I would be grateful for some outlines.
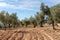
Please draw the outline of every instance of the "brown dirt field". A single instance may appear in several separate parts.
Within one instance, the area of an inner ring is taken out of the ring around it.
[[[60,30],[53,30],[52,27],[46,27],[40,28],[42,27],[39,27],[35,28],[17,28],[12,30],[8,30],[8,28],[6,31],[1,29],[0,32],[0,40],[60,40]]]

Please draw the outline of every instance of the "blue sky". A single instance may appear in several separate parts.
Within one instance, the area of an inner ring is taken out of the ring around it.
[[[47,5],[51,7],[52,6],[60,3],[60,0],[0,0],[0,11],[4,10],[7,11],[11,14],[11,13],[16,12],[18,17],[18,19],[21,19],[19,20],[26,18],[24,17],[29,18],[30,16],[34,16],[34,14],[37,14],[35,13],[40,11],[40,5],[43,1],[45,4],[46,5]]]

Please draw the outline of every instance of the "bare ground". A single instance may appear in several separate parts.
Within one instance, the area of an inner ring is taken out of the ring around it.
[[[0,30],[0,40],[60,40],[60,30],[53,30],[52,27],[42,27],[44,28],[39,27],[37,28],[18,28],[11,30],[5,30],[7,31],[3,30]]]

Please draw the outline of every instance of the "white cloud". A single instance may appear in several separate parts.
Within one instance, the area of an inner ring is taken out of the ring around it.
[[[11,9],[20,9],[20,10],[37,10],[37,8],[39,8],[40,7],[40,3],[44,1],[51,2],[51,3],[55,3],[56,4],[56,3],[60,3],[60,1],[59,0],[42,0],[41,2],[37,0],[9,0],[10,3],[6,3],[6,2],[0,2],[0,7],[4,7],[4,8],[11,8]],[[4,1],[4,0],[0,0],[0,1]],[[15,5],[15,2],[17,5]],[[11,4],[10,4],[11,3]]]
[[[38,6],[39,7],[40,6],[40,2],[36,0],[35,1],[31,0],[11,0],[9,1],[10,3],[4,2],[0,2],[0,7],[7,8],[15,9],[26,10],[35,10],[36,12]],[[13,4],[10,4],[11,2]],[[17,5],[14,4],[17,3]]]
[[[13,5],[3,2],[0,2],[0,7],[9,8],[13,8],[17,6]]]

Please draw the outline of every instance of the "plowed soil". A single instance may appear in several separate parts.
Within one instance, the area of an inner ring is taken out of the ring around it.
[[[8,28],[6,31],[1,29],[0,32],[0,40],[60,40],[60,30],[53,30],[52,27],[45,27],[41,28],[39,27],[37,28],[17,28],[12,30],[8,30]]]

